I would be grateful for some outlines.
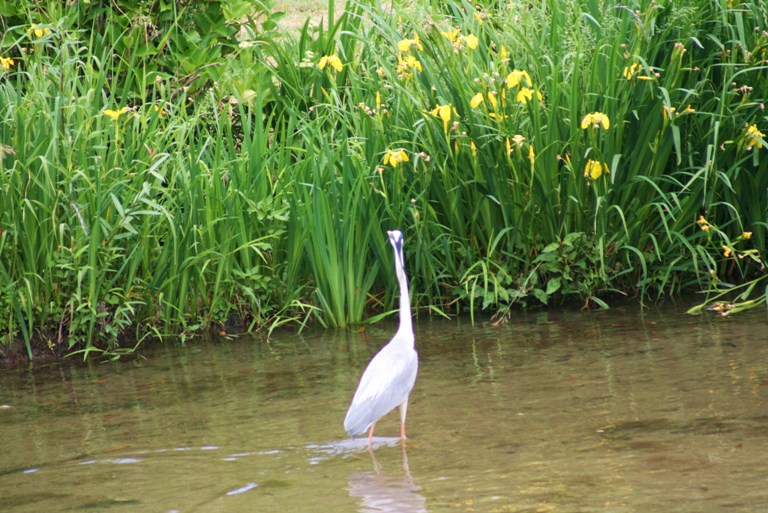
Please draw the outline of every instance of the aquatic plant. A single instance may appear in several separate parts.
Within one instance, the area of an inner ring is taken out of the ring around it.
[[[56,2],[28,4],[0,16],[0,161],[0,332],[6,348],[20,340],[30,356],[36,343],[58,354],[71,352],[121,354],[148,337],[189,336],[200,331],[269,330],[288,323],[346,326],[387,315],[395,301],[384,232],[397,226],[411,241],[407,256],[416,307],[443,315],[480,309],[506,316],[514,306],[548,304],[575,296],[587,306],[607,307],[613,294],[632,295],[644,302],[689,291],[707,291],[713,298],[736,291],[737,309],[764,301],[768,173],[766,168],[768,8],[761,2],[658,1],[608,2],[525,2],[501,8],[493,3],[452,0],[409,6],[402,17],[373,3],[350,3],[338,18],[333,1],[322,25],[306,24],[297,34],[282,33],[268,5],[206,2],[170,13],[134,5],[135,20],[96,4],[66,12]],[[206,16],[216,29],[202,34]]]

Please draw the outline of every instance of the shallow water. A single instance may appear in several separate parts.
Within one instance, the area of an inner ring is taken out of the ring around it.
[[[768,318],[763,310],[730,318],[687,316],[674,309],[644,311],[620,308],[598,313],[517,313],[506,327],[471,326],[465,321],[419,322],[416,327],[421,368],[409,409],[407,445],[401,446],[396,412],[379,422],[375,450],[370,453],[343,433],[342,420],[363,367],[394,330],[392,324],[369,327],[365,333],[319,332],[308,335],[282,334],[270,343],[246,338],[162,349],[142,359],[112,363],[50,365],[30,371],[0,370],[0,512],[104,511],[115,512],[388,512],[501,511],[539,512],[760,511],[768,510]]]

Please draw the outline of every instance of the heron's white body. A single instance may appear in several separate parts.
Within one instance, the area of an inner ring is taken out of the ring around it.
[[[414,338],[412,334],[405,334],[398,331],[394,338],[378,352],[370,362],[363,374],[344,421],[345,430],[351,435],[359,435],[365,433],[372,424],[395,408],[406,403],[416,378],[418,366],[417,354],[414,348]],[[391,362],[403,362],[403,368]]]
[[[401,414],[401,437],[405,435],[404,426],[409,395],[414,385],[418,369],[418,357],[415,347],[415,338],[412,327],[407,279],[405,274],[402,250],[402,234],[398,231],[391,231],[389,237],[395,251],[395,267],[400,289],[400,325],[394,337],[372,358],[362,376],[344,421],[345,430],[351,435],[360,435],[371,429],[369,436],[370,441],[376,421],[399,405]]]

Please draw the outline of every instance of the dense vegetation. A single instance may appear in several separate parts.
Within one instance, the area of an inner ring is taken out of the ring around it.
[[[270,330],[287,323],[345,326],[383,315],[394,305],[395,286],[385,230],[396,226],[406,233],[406,257],[416,307],[440,314],[485,310],[504,316],[515,306],[548,304],[572,297],[602,308],[619,294],[645,302],[694,290],[729,294],[729,311],[764,302],[768,172],[764,131],[768,128],[768,9],[763,1],[699,0],[437,1],[392,11],[370,3],[349,3],[344,14],[335,18],[333,0],[322,26],[307,25],[298,33],[282,33],[271,5],[240,0],[166,3],[137,0],[119,3],[28,0],[0,5],[0,336],[6,352],[17,342],[27,349],[46,347],[56,354],[130,351],[148,337],[187,336],[206,328]]]

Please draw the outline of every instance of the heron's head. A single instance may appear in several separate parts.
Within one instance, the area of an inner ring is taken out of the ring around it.
[[[395,252],[396,258],[401,268],[404,268],[403,253],[403,234],[398,230],[391,230],[387,232],[390,242],[393,247]]]

